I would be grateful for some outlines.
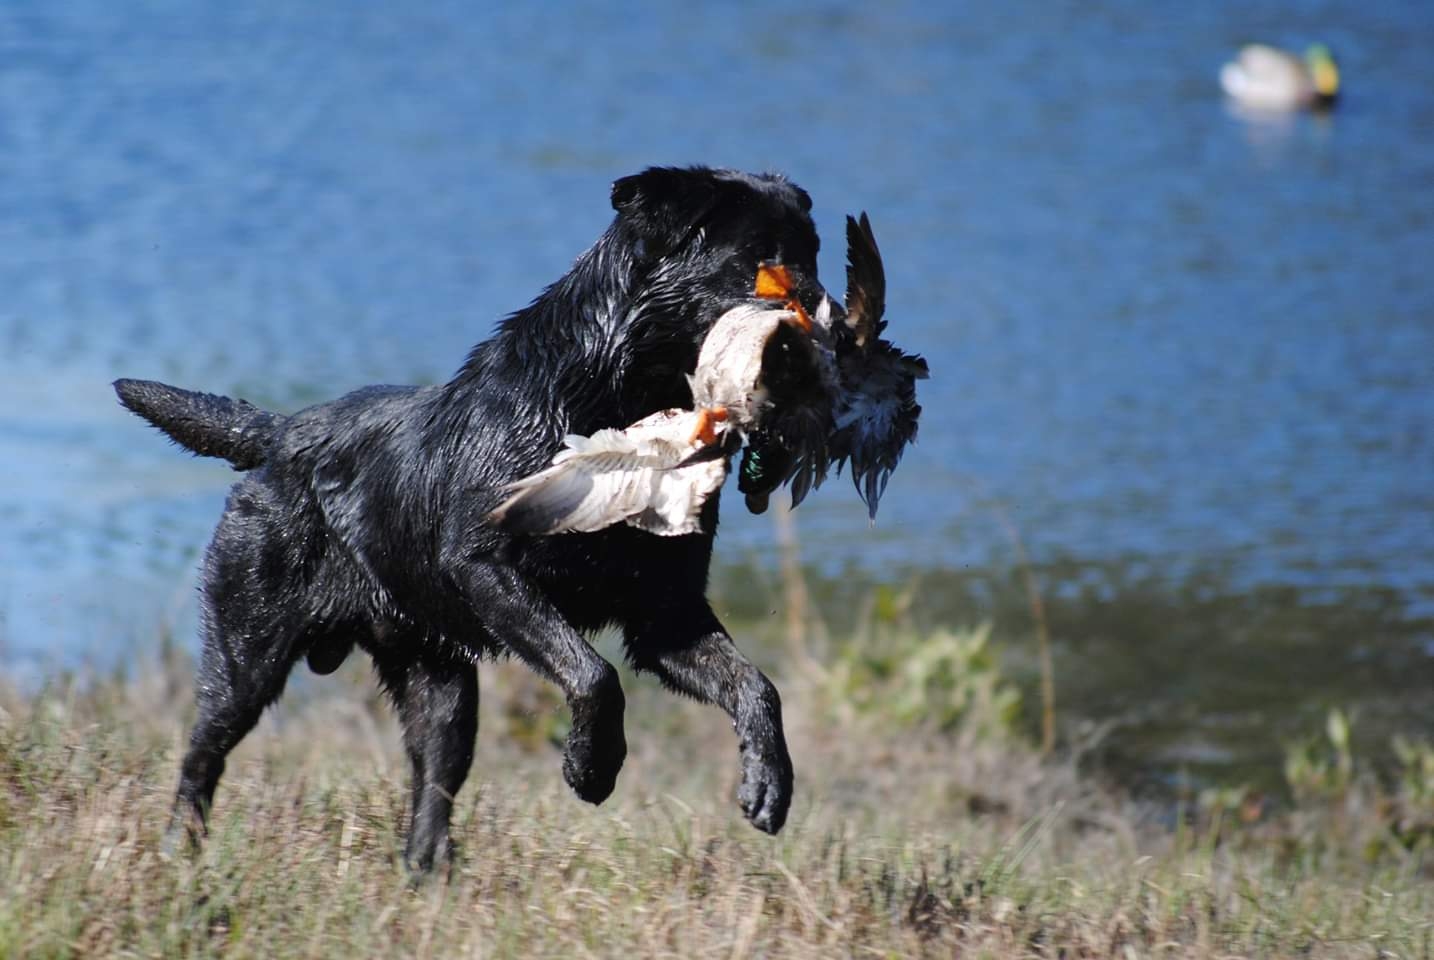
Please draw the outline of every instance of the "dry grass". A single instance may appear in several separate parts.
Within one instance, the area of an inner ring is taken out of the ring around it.
[[[553,957],[1100,956],[1429,956],[1434,934],[1434,888],[1419,854],[1367,856],[1360,828],[1308,815],[1231,832],[1226,824],[1173,830],[1018,743],[991,736],[921,734],[840,718],[812,681],[783,682],[800,795],[785,834],[772,840],[745,826],[734,803],[736,746],[720,714],[658,693],[649,681],[628,680],[630,758],[613,799],[594,810],[565,791],[548,735],[561,717],[550,696],[513,666],[486,667],[482,730],[473,775],[461,796],[454,828],[462,851],[446,876],[415,889],[397,864],[407,777],[394,725],[362,668],[351,664],[335,678],[301,684],[235,754],[219,793],[213,838],[200,855],[165,861],[158,851],[190,700],[185,666],[167,661],[142,670],[138,679],[58,686],[34,696],[0,695],[0,956],[494,956]]]

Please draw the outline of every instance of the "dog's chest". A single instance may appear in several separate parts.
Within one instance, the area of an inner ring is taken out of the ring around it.
[[[713,539],[710,533],[676,537],[660,537],[621,525],[595,534],[564,535],[544,538],[518,564],[534,580],[572,626],[585,631],[645,620],[654,608],[681,597],[704,595]]]

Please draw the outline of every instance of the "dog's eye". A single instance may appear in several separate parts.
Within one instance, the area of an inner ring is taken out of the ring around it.
[[[698,228],[694,236],[694,242],[698,247],[705,245],[706,239],[706,231],[705,226]]]

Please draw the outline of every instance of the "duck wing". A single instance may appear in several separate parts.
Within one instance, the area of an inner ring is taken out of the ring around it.
[[[507,486],[508,498],[489,514],[490,520],[507,533],[537,535],[596,531],[623,522],[662,536],[676,536],[700,531],[701,506],[726,478],[728,459],[694,457],[706,447],[694,439],[699,415],[696,411],[664,410],[621,430],[599,430],[591,436],[568,435],[550,467]]]
[[[840,468],[849,461],[854,485],[874,521],[880,498],[907,445],[915,440],[921,407],[915,401],[915,381],[929,376],[926,360],[917,355],[908,354],[881,336],[887,326],[885,319],[885,279],[883,263],[866,213],[857,218],[847,217],[848,255],[845,334],[834,339],[841,388],[828,447],[831,460]]]
[[[908,444],[915,442],[921,407],[916,401],[915,381],[929,377],[929,366],[920,355],[908,354],[885,339],[877,339],[863,362],[844,383],[845,389],[842,404],[835,417],[835,428],[829,443],[832,459],[839,467],[849,460],[852,480],[859,496],[868,508],[870,519],[875,519],[880,499]]]
[[[862,212],[859,220],[847,215],[846,226],[848,248],[846,306],[846,325],[857,348],[867,348],[886,327],[882,319],[884,313],[886,285],[883,262],[866,213]]]

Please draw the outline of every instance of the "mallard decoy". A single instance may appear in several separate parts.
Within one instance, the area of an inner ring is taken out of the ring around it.
[[[1236,59],[1223,65],[1220,74],[1220,82],[1226,94],[1243,106],[1258,110],[1330,109],[1335,103],[1341,90],[1339,69],[1329,48],[1322,44],[1310,45],[1302,58],[1292,53],[1266,45],[1252,44],[1242,48]]]
[[[854,484],[874,521],[881,495],[906,446],[914,440],[921,408],[915,401],[915,380],[929,377],[927,362],[919,356],[907,354],[879,335],[886,329],[884,267],[865,212],[859,220],[847,217],[848,262],[845,310],[838,317],[824,300],[813,325],[814,337],[826,342],[836,377],[831,425],[820,451],[795,454],[785,438],[760,428],[749,436],[739,471],[739,490],[745,494],[748,509],[759,514],[767,508],[771,491],[790,480],[794,508],[824,477],[831,462],[839,468],[849,460]],[[769,294],[776,299],[782,291],[773,289]]]
[[[737,436],[726,410],[720,407],[659,411],[623,429],[601,429],[589,437],[570,434],[548,468],[507,486],[510,496],[489,515],[491,521],[507,532],[539,535],[600,530],[621,522],[661,536],[677,536],[700,531],[699,511],[707,498],[723,484]]]

